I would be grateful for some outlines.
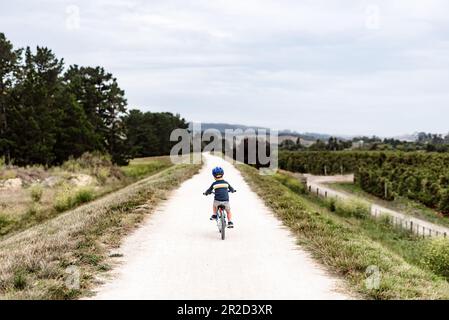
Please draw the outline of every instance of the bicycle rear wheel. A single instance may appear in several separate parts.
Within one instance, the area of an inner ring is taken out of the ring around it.
[[[221,239],[224,240],[225,240],[226,223],[225,212],[221,211],[221,217],[220,215],[221,223]]]

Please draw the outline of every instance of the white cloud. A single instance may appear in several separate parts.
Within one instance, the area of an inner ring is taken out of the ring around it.
[[[175,111],[192,120],[238,122],[300,130],[342,133],[396,134],[418,130],[449,131],[448,125],[443,119],[449,118],[448,97],[445,86],[449,79],[449,22],[447,18],[449,3],[445,0],[277,0],[174,0],[170,1],[118,0],[29,1],[19,0],[2,4],[0,15],[0,29],[17,45],[47,45],[69,63],[104,66],[116,76],[127,93],[130,106],[146,109]],[[80,8],[80,29],[70,31],[64,27],[67,18],[65,9],[70,4]],[[368,5],[379,8],[379,28],[366,28]]]

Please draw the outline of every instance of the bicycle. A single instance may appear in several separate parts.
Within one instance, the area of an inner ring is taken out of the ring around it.
[[[225,240],[226,229],[227,225],[227,214],[225,205],[221,204],[220,203],[217,207],[216,218],[217,226],[222,240]],[[235,191],[231,193],[235,193],[237,191]],[[214,195],[214,192],[210,193]],[[204,195],[206,195],[207,196],[208,195],[204,193]]]

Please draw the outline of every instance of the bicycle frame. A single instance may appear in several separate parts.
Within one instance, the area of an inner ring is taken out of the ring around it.
[[[227,214],[226,210],[223,206],[219,205],[216,212],[217,216],[217,226],[220,232],[222,232],[222,230],[226,228],[227,224]]]
[[[226,208],[223,204],[219,204],[217,207],[216,216],[217,216],[216,220],[218,229],[221,235],[221,239],[224,240],[225,240],[225,236],[227,225],[227,213]],[[214,192],[211,193],[214,194]]]

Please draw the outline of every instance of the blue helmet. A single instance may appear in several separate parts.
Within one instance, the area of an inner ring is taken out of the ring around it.
[[[218,177],[222,177],[224,174],[224,170],[220,167],[215,167],[212,171],[213,176],[217,178]]]

